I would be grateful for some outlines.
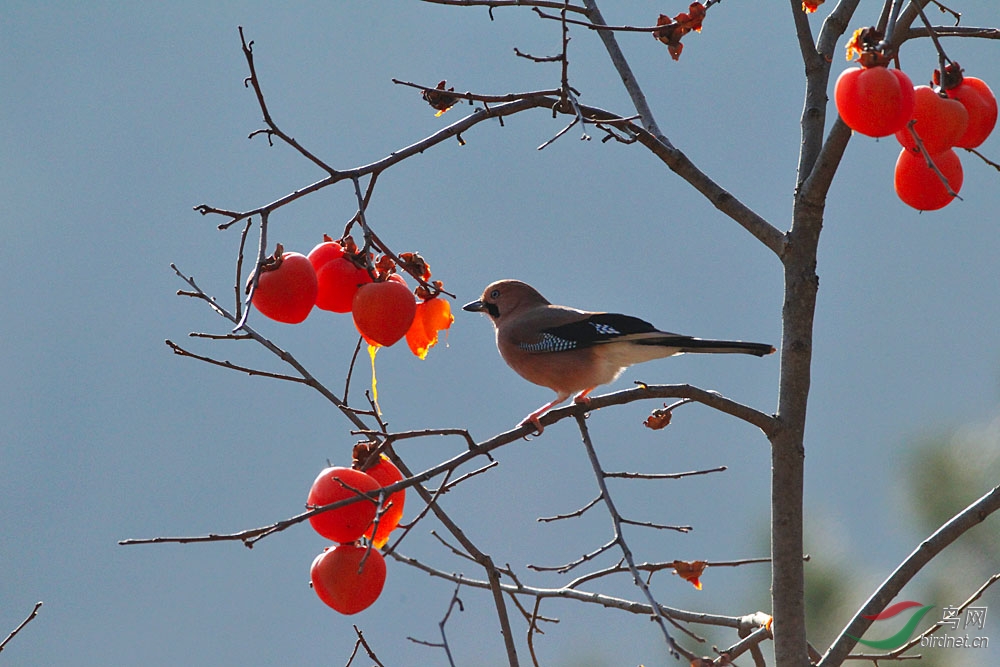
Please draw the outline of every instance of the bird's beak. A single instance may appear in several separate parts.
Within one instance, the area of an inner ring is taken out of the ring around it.
[[[482,312],[486,310],[486,306],[481,300],[477,300],[466,304],[462,307],[462,310],[470,312]]]

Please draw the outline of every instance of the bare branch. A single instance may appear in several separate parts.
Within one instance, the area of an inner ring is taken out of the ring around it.
[[[732,661],[747,651],[759,646],[760,643],[772,637],[771,630],[769,625],[765,625],[756,629],[740,641],[727,649],[720,652],[720,656],[710,664],[720,666],[731,665]]]
[[[464,606],[458,595],[461,584],[461,580],[456,586],[455,590],[443,618],[438,624],[439,629],[442,639],[441,643],[434,643],[407,637],[407,639],[415,643],[433,647],[442,648],[445,652],[450,666],[455,667],[455,663],[449,646],[445,628],[447,622],[456,605],[460,611],[464,611]]]
[[[588,510],[602,500],[602,496],[598,494],[598,496],[581,508],[570,513],[548,517],[540,517],[536,520],[539,522],[549,522],[581,516]]]
[[[962,198],[952,188],[948,180],[934,161],[932,157],[927,150],[922,139],[917,132],[915,128],[916,120],[912,119],[907,123],[906,127],[925,161],[926,166],[933,171],[946,190],[947,194],[962,201]]]
[[[535,98],[558,96],[562,92],[558,89],[545,90],[499,95],[490,95],[475,93],[468,91],[464,93],[449,91],[450,96],[471,102],[497,103],[510,102]],[[411,87],[423,91],[436,92],[436,88],[393,78],[391,83]]]
[[[355,644],[354,649],[345,667],[350,667],[360,646],[364,648],[369,658],[374,661],[376,667],[385,667],[383,663],[379,660],[363,635],[362,631],[358,627],[357,625],[352,625],[358,638]]]
[[[598,33],[642,121],[642,132],[637,134],[639,141],[661,159],[665,164],[704,196],[718,209],[743,227],[779,257],[783,254],[785,241],[782,232],[727,191],[694,165],[688,157],[671,143],[659,128],[642,90],[628,62],[618,44],[614,32],[609,30],[599,30]],[[607,26],[595,0],[584,0],[590,22],[597,26]]]
[[[436,490],[432,489],[431,492],[434,493],[440,492],[440,496],[448,492],[457,485],[465,481],[474,476],[484,473],[500,464],[494,460],[486,465],[465,474],[448,483],[444,483]]]
[[[608,491],[603,474],[603,469],[597,457],[596,451],[591,440],[585,417],[580,414],[576,414],[576,421],[602,497],[611,517],[614,531],[614,541],[620,547],[624,559],[632,575],[634,583],[640,590],[649,603],[654,612],[654,618],[664,635],[670,654],[676,657],[680,654],[684,655],[690,659],[694,656],[678,645],[671,635],[666,625],[666,620],[648,586],[639,574],[630,549],[624,539],[621,527],[622,523],[621,517]]]
[[[543,598],[559,598],[600,605],[606,608],[622,610],[630,613],[648,616],[653,614],[653,607],[646,603],[622,599],[598,593],[571,589],[567,587],[557,588],[542,588],[516,582],[511,584],[501,583],[500,587],[506,594]],[[738,628],[740,624],[740,617],[729,616],[677,609],[658,604],[659,612],[674,621],[722,627]],[[398,561],[416,568],[435,577],[456,583],[460,581],[466,586],[486,589],[490,588],[490,582],[468,579],[460,575],[431,567],[416,559],[396,552],[390,556]]]
[[[951,37],[993,39],[1000,39],[1000,29],[996,28],[961,26],[934,26],[930,28],[922,27],[910,28],[899,36],[900,44],[910,39],[928,37],[935,35],[939,37]]]
[[[0,653],[12,639],[29,623],[36,617],[43,603],[44,602],[40,601],[35,603],[33,609],[25,619],[9,633],[7,637],[0,643]]]
[[[625,472],[605,472],[604,477],[609,478],[638,479],[679,479],[687,477],[704,475],[728,470],[727,466],[719,466],[715,468],[677,473],[647,473]]]
[[[250,134],[250,137],[262,132],[268,136],[269,140],[273,135],[278,137],[305,157],[332,176],[338,172],[300,145],[295,139],[281,131],[273,120],[266,104],[255,67],[252,48],[253,41],[247,42],[243,30],[243,26],[238,26],[243,52],[247,61],[250,74],[245,83],[253,88],[263,116],[263,120],[267,127],[267,130],[259,130]]]
[[[554,566],[527,565],[528,568],[535,571],[543,572],[550,571],[560,573],[566,573],[579,566],[595,558],[613,548],[619,543],[617,537],[610,541],[572,561],[562,565]]]
[[[923,632],[910,639],[907,643],[888,653],[875,655],[865,654],[850,654],[847,659],[861,659],[876,661],[881,660],[915,658],[920,656],[902,656],[906,651],[918,645],[922,645],[923,638],[931,636],[947,624],[943,618],[931,626]],[[953,616],[956,618],[983,595],[986,590],[1000,579],[1000,572],[993,575],[963,603],[954,610]]]
[[[227,360],[219,360],[194,353],[185,349],[168,339],[164,342],[179,356],[187,357],[232,370],[243,372],[251,376],[267,377],[282,380],[301,383],[307,383],[303,378],[261,370],[235,364]]]
[[[682,533],[687,533],[694,529],[689,525],[668,525],[645,521],[638,521],[625,518],[621,518],[621,523],[641,527],[663,530],[670,530]]]
[[[569,11],[584,14],[586,13],[586,9],[555,0],[421,0],[425,3],[469,7],[487,7],[492,11],[493,8],[508,7],[541,7],[555,9],[561,9],[565,8]]]
[[[856,642],[850,636],[861,637],[872,623],[870,619],[879,614],[910,580],[934,557],[971,528],[979,524],[1000,507],[1000,486],[998,486],[957,514],[919,545],[876,590],[841,632],[821,660],[818,667],[828,667],[840,664]]]
[[[975,155],[983,161],[987,165],[999,171],[1000,171],[1000,165],[996,162],[992,161],[987,158],[981,153],[975,149],[971,148],[965,148],[966,151]]]
[[[567,584],[566,588],[577,589],[581,584],[610,575],[630,572],[629,568],[621,562],[619,564],[583,575]],[[706,567],[736,567],[748,564],[754,564],[771,563],[771,558],[756,558],[731,561],[706,561]],[[649,563],[637,563],[635,567],[639,571],[645,572],[651,575],[662,570],[674,570],[677,560],[665,561],[667,562]]]
[[[488,579],[510,667],[518,667],[519,660],[500,581],[500,572],[489,555],[482,551],[467,537],[463,531],[440,506],[432,495],[423,485],[418,483],[413,487],[437,518],[459,542],[462,546],[484,570]],[[405,477],[416,479],[400,458],[394,457],[393,462]],[[391,494],[395,490],[391,486],[398,486],[401,482],[385,488],[386,492]],[[466,456],[471,454],[471,450],[461,455]],[[424,479],[425,472],[417,477]],[[453,460],[461,459],[460,455]]]

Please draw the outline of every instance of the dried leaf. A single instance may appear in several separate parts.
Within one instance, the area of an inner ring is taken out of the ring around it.
[[[861,55],[863,48],[861,42],[861,35],[864,28],[860,28],[855,30],[846,47],[846,60],[852,61]]]
[[[890,59],[880,52],[879,47],[885,35],[874,27],[866,27],[855,30],[846,46],[846,60],[851,61],[857,59],[863,66],[868,67],[875,65],[886,65]]]
[[[446,80],[440,81],[435,90],[423,90],[422,96],[437,112],[434,116],[440,116],[451,108],[459,100],[458,96],[451,94],[454,90],[454,86],[445,90]]]
[[[659,430],[669,425],[672,415],[672,410],[663,409],[668,407],[665,403],[663,408],[659,409],[654,409],[650,415],[643,423],[647,428],[654,430]]]
[[[672,18],[664,14],[659,15],[656,25],[660,27],[652,32],[653,37],[666,44],[673,60],[678,60],[683,49],[681,42],[682,37],[692,31],[701,32],[702,24],[706,11],[705,7],[699,2],[695,2],[690,5],[687,13],[682,12]]]
[[[426,260],[416,252],[404,252],[399,255],[402,264],[402,268],[412,275],[416,276],[425,281],[429,281],[431,276],[430,267]]]
[[[701,590],[702,585],[699,579],[707,566],[707,561],[687,561],[675,560],[671,565],[674,569],[675,574],[690,582],[696,589]]]

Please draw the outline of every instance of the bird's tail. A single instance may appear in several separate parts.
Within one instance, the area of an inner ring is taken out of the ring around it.
[[[680,353],[734,353],[749,354],[761,357],[774,353],[776,348],[769,344],[738,341],[708,340],[685,336],[664,336],[641,339],[632,342],[647,345],[651,345],[677,348]]]

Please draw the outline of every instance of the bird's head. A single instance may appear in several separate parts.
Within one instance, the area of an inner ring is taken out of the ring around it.
[[[527,284],[516,280],[501,280],[492,283],[486,287],[480,299],[469,303],[463,306],[463,310],[471,312],[486,312],[495,323],[502,317],[507,317],[523,309],[550,304],[537,290]]]

